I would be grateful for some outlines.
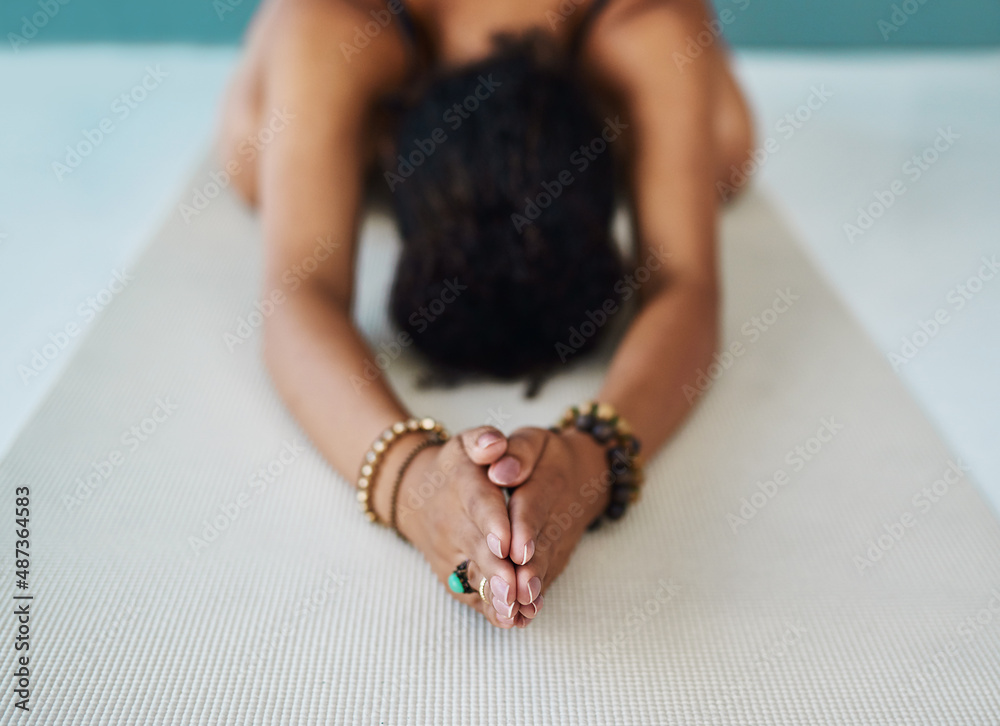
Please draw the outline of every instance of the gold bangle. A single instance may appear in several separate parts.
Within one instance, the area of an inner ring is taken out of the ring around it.
[[[410,418],[395,423],[384,431],[373,443],[364,456],[357,484],[357,498],[361,510],[371,522],[383,524],[371,506],[374,484],[381,464],[390,447],[407,433],[423,431],[447,438],[448,435],[442,424],[431,418]]]

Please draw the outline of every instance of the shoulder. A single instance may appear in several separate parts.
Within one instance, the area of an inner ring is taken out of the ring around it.
[[[269,15],[265,21],[269,38],[265,72],[277,83],[310,86],[317,92],[342,90],[357,95],[386,93],[398,86],[405,77],[408,60],[407,48],[400,31],[398,15],[402,8],[401,0],[377,3],[366,0],[271,0],[273,7],[264,7],[260,13]]]
[[[643,93],[665,76],[665,71],[676,68],[674,54],[682,51],[688,40],[700,30],[704,30],[703,23],[710,20],[711,16],[704,0],[611,0],[597,17],[582,48],[584,62],[593,73],[620,93],[627,95]]]

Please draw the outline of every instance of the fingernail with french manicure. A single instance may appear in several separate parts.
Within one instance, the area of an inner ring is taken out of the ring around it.
[[[534,553],[535,546],[533,541],[530,541],[524,545],[522,557],[521,565],[525,565],[530,559]]]
[[[498,434],[494,432],[485,432],[478,438],[476,442],[477,447],[484,450],[502,441],[502,437]]]
[[[529,591],[529,603],[533,603],[537,595],[540,594],[541,584],[540,580],[537,576],[532,578],[527,582],[527,587]]]
[[[495,596],[503,601],[506,607],[510,592],[510,586],[501,577],[494,575],[490,580],[490,587]]]
[[[501,601],[497,598],[493,598],[493,605],[500,617],[509,620],[513,619],[514,604],[509,605]]]
[[[497,558],[504,559],[501,548],[501,541],[495,534],[489,533],[486,538],[487,545],[490,550]]]

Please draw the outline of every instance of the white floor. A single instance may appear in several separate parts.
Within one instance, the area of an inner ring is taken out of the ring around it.
[[[898,372],[956,454],[966,461],[996,511],[1000,512],[1000,280],[981,259],[1000,256],[1000,52],[957,54],[832,54],[746,53],[739,56],[739,71],[756,108],[761,151],[755,178],[779,204],[815,262],[883,352],[897,354]],[[210,142],[219,95],[236,57],[236,50],[170,46],[61,46],[0,53],[0,96],[6,100],[0,123],[0,453],[5,451],[66,364],[100,304],[113,294],[115,272],[127,280],[129,265],[167,214]],[[103,123],[106,130],[87,156],[67,161],[67,145],[76,146]],[[864,231],[858,224],[859,209],[879,201],[892,205]],[[924,154],[923,169],[910,159]]]

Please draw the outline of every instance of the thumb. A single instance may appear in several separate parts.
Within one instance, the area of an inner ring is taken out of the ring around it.
[[[505,454],[508,444],[507,439],[502,432],[491,426],[483,426],[465,430],[458,435],[466,455],[473,463],[479,465],[490,465],[497,461]]]
[[[552,434],[549,430],[533,427],[526,427],[517,430],[508,438],[505,454],[491,465],[487,473],[489,479],[495,484],[506,487],[518,486],[529,478],[543,455],[547,443]]]

